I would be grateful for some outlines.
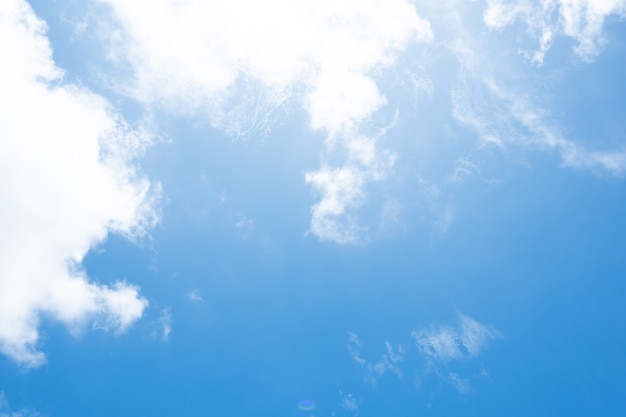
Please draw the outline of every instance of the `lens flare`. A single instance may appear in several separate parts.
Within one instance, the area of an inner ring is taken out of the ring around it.
[[[299,410],[306,411],[310,411],[314,409],[315,409],[316,405],[314,401],[312,400],[302,400],[298,402],[297,406]]]

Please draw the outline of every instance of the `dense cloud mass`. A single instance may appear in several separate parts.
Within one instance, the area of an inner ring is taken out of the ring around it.
[[[148,140],[143,133],[131,129],[110,108],[104,99],[82,88],[64,83],[62,71],[55,66],[45,34],[46,25],[36,17],[28,4],[21,0],[3,1],[0,13],[0,48],[3,52],[3,70],[0,82],[0,191],[3,200],[0,209],[0,351],[27,367],[38,366],[46,360],[38,345],[38,322],[42,314],[55,319],[76,331],[89,320],[98,328],[123,331],[141,316],[147,304],[135,286],[122,282],[104,285],[91,282],[80,265],[85,254],[112,231],[131,236],[140,236],[157,220],[150,199],[156,196],[147,180],[140,178],[132,167],[131,159],[142,151]]]

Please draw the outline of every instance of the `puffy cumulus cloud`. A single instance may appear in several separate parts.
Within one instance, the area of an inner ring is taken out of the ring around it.
[[[47,25],[36,17],[29,5],[21,0],[6,0],[0,7],[0,48],[3,52],[3,70],[0,79],[0,167],[0,194],[3,198],[0,210],[0,351],[27,368],[40,365],[46,360],[38,345],[38,320],[43,315],[56,319],[76,331],[89,321],[99,328],[122,332],[141,316],[147,305],[138,288],[122,281],[107,286],[91,282],[79,265],[86,253],[113,231],[132,237],[142,236],[155,220],[150,183],[135,172],[131,161],[148,143],[148,135],[132,129],[113,113],[104,99],[82,88],[64,83],[62,71],[55,66],[45,32]]]
[[[388,151],[380,148],[377,143],[387,130],[386,128],[371,136],[360,134],[344,137],[341,145],[345,148],[347,156],[343,166],[335,167],[325,162],[317,171],[309,172],[305,175],[306,182],[312,184],[321,196],[321,201],[312,207],[311,231],[320,238],[334,241],[340,243],[354,243],[365,237],[368,228],[359,224],[354,214],[354,210],[362,205],[366,200],[365,188],[368,183],[381,180],[386,177],[396,160],[396,156]],[[329,146],[331,151],[337,147],[335,139],[330,139]]]
[[[555,37],[559,35],[569,36],[578,42],[575,48],[576,53],[584,60],[591,60],[597,55],[604,42],[603,33],[603,28],[606,18],[612,15],[626,16],[626,1],[622,0],[546,0],[538,1],[520,0],[512,2],[506,2],[502,0],[488,0],[488,5],[484,13],[484,21],[487,26],[494,29],[501,29],[513,23],[520,21],[526,24],[529,32],[539,40],[539,49],[532,54],[531,58],[534,63],[541,64]]]
[[[110,7],[124,34],[115,51],[117,57],[129,63],[134,72],[134,79],[128,87],[130,94],[149,104],[184,111],[206,114],[214,125],[236,134],[245,131],[247,127],[264,126],[271,112],[295,100],[308,113],[310,128],[326,136],[326,155],[345,154],[345,163],[332,165],[324,160],[320,169],[306,174],[306,180],[320,193],[321,201],[312,207],[311,232],[320,238],[345,243],[357,241],[363,229],[354,218],[353,211],[363,204],[367,183],[382,179],[394,160],[377,145],[377,138],[365,132],[367,121],[388,102],[376,83],[375,73],[393,64],[397,56],[410,42],[429,39],[432,35],[429,23],[420,17],[408,0],[307,0],[295,2],[287,0],[237,0],[231,1],[169,0],[147,1],[133,0],[100,0]]]
[[[444,325],[440,326],[432,326],[426,329],[412,332],[413,338],[417,347],[423,356],[427,359],[433,360],[444,363],[454,360],[476,357],[484,350],[488,347],[489,341],[501,337],[500,333],[492,327],[481,323],[465,315],[459,315],[459,324],[455,326]]]

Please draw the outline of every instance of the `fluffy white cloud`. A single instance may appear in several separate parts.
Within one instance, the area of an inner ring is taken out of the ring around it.
[[[0,80],[0,194],[3,200],[0,208],[0,351],[27,367],[39,366],[46,358],[38,348],[38,320],[43,315],[56,319],[76,331],[89,320],[98,328],[124,331],[143,314],[147,301],[139,296],[137,288],[122,281],[107,286],[91,282],[79,265],[89,249],[104,240],[111,230],[131,237],[142,235],[156,219],[151,203],[150,183],[138,176],[132,166],[132,158],[142,151],[147,142],[146,135],[130,128],[111,110],[104,99],[82,88],[63,82],[63,72],[55,66],[45,33],[46,25],[37,18],[28,4],[21,0],[5,0],[0,7],[0,48],[3,52],[3,69]]]
[[[110,6],[124,33],[122,41],[117,44],[116,55],[130,64],[134,71],[134,80],[126,87],[130,94],[149,104],[176,110],[207,114],[214,125],[236,134],[248,128],[266,124],[268,114],[294,99],[309,113],[310,128],[327,136],[327,153],[343,152],[348,158],[342,166],[332,166],[324,161],[319,170],[307,174],[306,179],[321,193],[321,202],[312,208],[311,232],[321,238],[343,243],[356,241],[361,230],[351,212],[363,203],[367,183],[383,178],[394,159],[377,147],[377,139],[362,131],[367,120],[387,102],[379,90],[374,73],[393,64],[396,57],[410,42],[432,38],[429,22],[420,18],[412,4],[406,0],[308,0],[295,2],[287,0],[236,0],[232,1],[166,0],[151,1],[129,0],[100,0]]]
[[[454,360],[477,357],[487,347],[490,340],[502,337],[500,333],[492,327],[478,322],[468,316],[460,315],[460,323],[456,326],[450,326],[446,325],[438,326],[433,326],[423,330],[411,332],[415,343],[421,353],[425,358],[434,360],[445,363]]]
[[[559,35],[569,36],[577,41],[576,52],[582,59],[589,60],[595,57],[604,43],[604,39],[602,35],[605,19],[611,15],[625,16],[626,12],[626,1],[622,0],[543,0],[539,1],[519,0],[512,2],[506,2],[502,0],[488,0],[488,6],[484,13],[484,21],[487,26],[494,29],[501,29],[515,22],[520,21],[526,24],[529,32],[539,40],[539,49],[532,54],[532,61],[541,64],[555,37]]]

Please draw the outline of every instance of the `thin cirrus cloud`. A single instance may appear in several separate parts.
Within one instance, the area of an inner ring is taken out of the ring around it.
[[[16,411],[9,403],[4,392],[0,390],[0,417],[35,417],[42,416],[37,411],[30,409],[26,408],[22,408]]]
[[[502,337],[500,333],[492,327],[481,323],[467,316],[461,314],[459,317],[459,322],[457,326],[444,325],[438,326],[434,326],[418,331],[413,331],[412,336],[416,346],[424,358],[443,363],[449,362],[453,360],[468,359],[476,357],[487,348],[491,340],[498,339]]]
[[[46,25],[36,17],[30,6],[22,0],[6,0],[0,8],[0,48],[3,52],[3,72],[0,78],[0,166],[0,195],[4,196],[0,209],[0,351],[26,368],[38,366],[45,362],[45,354],[40,351],[38,324],[41,316],[49,317],[66,325],[73,332],[80,331],[89,321],[96,328],[120,332],[125,330],[141,317],[148,303],[139,293],[139,288],[122,281],[108,285],[92,282],[79,265],[88,250],[104,240],[109,232],[117,232],[132,238],[142,237],[157,219],[153,198],[157,197],[154,187],[133,168],[132,158],[139,155],[150,139],[141,131],[132,129],[112,111],[105,100],[83,88],[64,83],[62,71],[54,64],[49,44],[45,35]]]
[[[375,362],[368,361],[362,356],[361,351],[362,342],[356,333],[349,332],[348,337],[348,343],[347,348],[354,361],[364,368],[366,372],[365,382],[375,387],[378,379],[385,375],[386,373],[391,372],[401,378],[402,372],[400,368],[400,364],[404,359],[406,353],[404,347],[400,345],[394,348],[390,342],[385,342],[386,353],[384,353],[379,361]]]
[[[433,375],[438,380],[451,384],[460,394],[466,394],[472,391],[472,380],[478,377],[474,374],[466,375],[468,370],[455,372],[454,361],[470,361],[478,357],[489,348],[491,342],[502,338],[501,333],[492,326],[480,322],[464,314],[459,314],[457,324],[449,324],[431,325],[410,333],[413,343],[401,344],[395,347],[389,342],[385,341],[385,352],[377,362],[368,361],[362,353],[362,343],[358,335],[352,331],[348,333],[347,349],[351,357],[365,372],[364,382],[376,388],[378,380],[390,372],[400,379],[417,370],[408,368],[404,363],[411,363],[416,353],[421,359],[425,366],[422,374],[413,375],[417,378],[416,388],[420,389],[422,379]],[[478,375],[484,376],[488,373],[483,369]]]
[[[160,318],[154,323],[154,328],[152,334],[152,338],[159,339],[164,342],[169,341],[169,338],[172,331],[172,325],[173,321],[170,307],[162,309]]]
[[[598,65],[593,62],[605,43],[605,26],[608,19],[626,17],[626,2],[614,0],[600,2],[555,0],[541,2],[488,0],[470,4],[454,0],[449,3],[462,10],[436,22],[438,27],[446,27],[445,34],[438,34],[445,39],[448,50],[456,60],[457,74],[450,84],[451,114],[455,120],[475,133],[477,142],[468,155],[460,157],[454,177],[458,179],[457,173],[465,175],[480,174],[478,170],[465,168],[479,166],[480,151],[486,149],[510,150],[527,148],[555,152],[561,156],[562,166],[622,178],[626,172],[626,152],[623,147],[603,149],[601,143],[592,143],[597,133],[581,129],[575,121],[563,119],[553,108],[554,104],[544,99],[551,95],[557,101],[564,92],[553,89],[550,83],[539,83],[527,69],[532,65],[541,65],[557,37],[575,40],[573,48],[576,59],[584,61],[582,65]],[[558,57],[551,63],[562,73],[575,72],[571,67],[571,58]],[[481,11],[482,21],[480,25],[470,18],[472,6]],[[519,41],[528,37],[539,44],[527,50]],[[555,71],[537,68],[535,74],[545,72],[545,77],[558,77]],[[587,108],[590,115],[596,114],[599,110],[591,104]],[[518,26],[513,23],[521,23],[527,26],[520,35]],[[440,189],[446,184],[434,184]]]
[[[592,149],[567,138],[562,132],[558,122],[550,117],[550,112],[536,104],[532,98],[504,88],[491,78],[476,75],[473,79],[466,80],[453,91],[453,115],[460,122],[474,130],[483,146],[488,145],[499,147],[520,146],[556,151],[561,156],[562,166],[618,177],[623,177],[626,172],[626,150],[621,148],[605,150]],[[486,114],[494,116],[489,118]]]
[[[538,49],[529,54],[532,62],[539,65],[543,64],[545,56],[557,36],[569,36],[576,41],[575,51],[581,59],[589,61],[598,55],[605,41],[602,34],[605,21],[610,15],[626,16],[626,1],[622,0],[547,0],[540,2],[521,0],[510,2],[506,2],[502,0],[488,0],[488,6],[484,13],[484,22],[489,28],[500,30],[516,22],[521,22],[525,24],[529,33],[539,42]]]
[[[326,135],[326,147],[320,169],[306,173],[305,179],[319,194],[320,201],[311,208],[310,231],[320,239],[344,243],[355,242],[366,232],[352,213],[363,204],[367,184],[385,177],[394,161],[394,156],[379,147],[377,135],[367,131],[366,121],[388,103],[372,73],[393,65],[397,55],[412,42],[430,40],[432,36],[429,22],[420,17],[412,4],[405,0],[312,0],[297,2],[285,0],[258,1],[244,0],[225,2],[160,0],[147,3],[143,1],[100,0],[111,8],[114,21],[122,30],[122,40],[114,43],[112,56],[129,64],[134,74],[124,87],[128,93],[148,105],[205,115],[214,125],[236,135],[252,127],[264,127],[272,112],[294,103],[308,113],[310,130]],[[337,154],[346,155],[343,163],[331,165],[326,159]]]
[[[203,298],[197,290],[193,290],[188,293],[188,297],[190,301],[194,302],[198,302],[200,303],[204,302],[204,299]]]

